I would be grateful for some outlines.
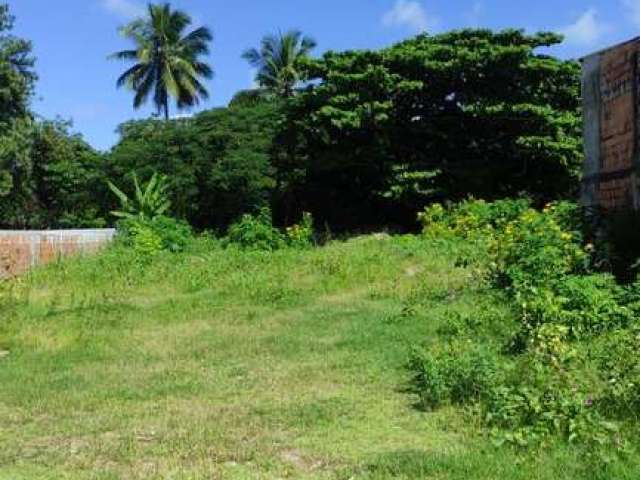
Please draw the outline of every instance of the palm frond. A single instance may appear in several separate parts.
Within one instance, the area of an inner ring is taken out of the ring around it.
[[[147,69],[143,78],[131,87],[135,90],[134,103],[134,108],[140,108],[147,100],[153,87],[155,77],[154,72]]]
[[[118,78],[116,83],[118,88],[120,88],[126,85],[131,87],[135,89],[136,81],[144,72],[146,66],[142,64],[137,64],[132,67],[126,71]]]
[[[201,55],[205,55],[209,53],[209,43],[213,40],[213,36],[210,30],[206,27],[200,27],[187,34],[181,41],[182,45],[194,53]]]
[[[317,44],[311,37],[303,36],[299,30],[291,30],[285,33],[269,34],[262,38],[259,49],[252,48],[245,51],[242,56],[253,67],[258,69],[256,79],[261,87],[269,89],[285,97],[293,94],[295,88],[300,82],[303,77],[303,73],[299,68],[301,61],[307,57]]]
[[[214,72],[212,68],[207,64],[202,62],[194,62],[193,65],[194,70],[197,74],[198,75],[207,79],[209,79],[213,78],[214,74]]]
[[[116,52],[112,54],[107,57],[108,59],[123,60],[138,60],[138,50],[125,50],[117,52]]]
[[[116,79],[117,87],[128,86],[135,92],[133,102],[135,109],[147,102],[153,92],[153,102],[159,112],[163,110],[167,113],[169,99],[173,98],[179,107],[197,104],[201,98],[207,98],[208,92],[200,80],[212,78],[214,70],[200,58],[209,53],[209,44],[214,37],[207,27],[199,27],[185,35],[185,30],[193,22],[189,15],[179,10],[173,10],[167,2],[160,4],[149,4],[146,18],[135,20],[121,29],[121,34],[133,42],[135,48],[114,53],[110,58],[137,62]]]
[[[261,66],[262,62],[262,56],[260,52],[255,48],[251,48],[244,51],[242,55],[242,58],[248,61],[253,67]]]

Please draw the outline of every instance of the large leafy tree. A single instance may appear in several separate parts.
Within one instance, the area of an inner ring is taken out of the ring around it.
[[[191,118],[170,122],[147,120],[128,122],[120,127],[121,140],[107,157],[107,175],[116,185],[127,184],[133,172],[144,181],[157,172],[168,177],[168,191],[172,205],[172,214],[185,219],[197,228],[223,228],[241,215],[268,205],[275,185],[274,174],[271,164],[271,151],[276,130],[281,118],[280,103],[272,99],[256,98],[238,98],[228,107],[205,111]]]
[[[213,74],[211,67],[201,58],[209,53],[209,45],[212,40],[212,34],[208,28],[201,27],[187,33],[187,29],[192,23],[190,16],[180,10],[172,10],[169,3],[159,5],[149,4],[147,17],[132,22],[121,29],[121,33],[135,44],[135,48],[114,53],[111,57],[136,63],[122,74],[117,81],[118,87],[126,86],[134,92],[134,107],[139,109],[151,96],[158,112],[168,120],[170,98],[175,101],[178,109],[194,106],[209,95],[202,79],[210,79]]]
[[[11,221],[17,219],[19,223],[25,220],[33,206],[33,184],[30,175],[32,164],[30,155],[32,119],[29,109],[29,104],[33,91],[36,76],[33,69],[34,61],[32,54],[32,46],[30,42],[12,35],[14,20],[6,4],[0,4],[0,223],[8,223],[1,211],[11,210]]]
[[[436,196],[453,199],[470,195],[492,198],[528,193],[541,201],[575,193],[582,159],[580,110],[580,67],[577,62],[560,60],[538,51],[563,40],[560,36],[550,33],[527,35],[520,31],[460,30],[434,36],[424,34],[382,50],[368,51],[328,52],[320,59],[306,63],[311,81],[303,94],[293,97],[288,144],[296,145],[300,184],[292,186],[320,221],[352,227],[354,221],[361,225],[406,224],[422,206]],[[292,165],[285,164],[281,169],[290,170]]]
[[[103,200],[106,194],[103,157],[79,136],[70,132],[71,123],[55,119],[55,121],[41,121],[34,125],[32,138],[31,153],[33,168],[31,175],[35,189],[38,211],[36,227],[61,227],[65,228],[98,227],[104,226],[108,217]]]
[[[6,4],[0,4],[0,228],[37,228],[94,226],[101,225],[98,200],[102,181],[100,155],[78,136],[70,134],[68,122],[38,120],[29,108],[36,79],[31,43],[12,34],[14,20]]]
[[[301,67],[301,63],[308,58],[309,54],[317,45],[314,39],[307,36],[303,36],[301,32],[293,30],[285,33],[279,33],[265,36],[261,42],[260,49],[252,48],[245,51],[243,56],[253,67],[257,69],[256,80],[260,86],[279,96],[286,97],[292,96],[295,88],[304,79],[304,71]]]

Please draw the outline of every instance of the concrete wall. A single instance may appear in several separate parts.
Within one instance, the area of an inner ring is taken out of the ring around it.
[[[99,230],[70,230],[48,231],[6,231],[0,230],[0,278],[8,278],[25,272],[34,266],[51,262],[56,260],[60,257],[84,253],[94,253],[109,243],[115,235],[115,229],[101,229]]]

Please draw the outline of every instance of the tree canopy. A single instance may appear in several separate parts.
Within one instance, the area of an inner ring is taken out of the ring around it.
[[[99,201],[96,197],[100,190],[101,174],[101,156],[78,136],[70,134],[68,121],[41,121],[30,111],[30,102],[37,77],[31,43],[12,34],[14,20],[6,4],[0,4],[0,227],[20,228],[73,227],[101,225],[105,223],[100,214]]]
[[[293,100],[290,112],[290,127],[295,137],[297,157],[304,166],[304,202],[336,222],[349,224],[356,215],[366,222],[378,223],[402,218],[403,209],[412,217],[416,206],[435,198],[454,199],[471,195],[494,198],[527,193],[541,200],[575,192],[582,158],[579,83],[580,66],[576,62],[559,60],[537,50],[561,42],[561,36],[549,33],[527,35],[520,31],[460,30],[434,36],[424,34],[379,51],[328,52],[320,59],[307,61],[306,67],[311,81],[304,93]]]

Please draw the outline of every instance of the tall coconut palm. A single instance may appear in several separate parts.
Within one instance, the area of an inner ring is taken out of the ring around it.
[[[301,32],[294,30],[284,33],[280,32],[263,37],[259,49],[253,48],[245,51],[243,57],[257,70],[256,81],[262,87],[284,97],[290,97],[293,93],[296,86],[303,78],[299,67],[301,60],[307,57],[317,44],[311,37],[303,36]]]
[[[202,99],[208,98],[208,92],[201,79],[210,79],[214,73],[207,63],[201,61],[201,57],[208,54],[212,35],[208,28],[200,27],[186,34],[186,30],[192,22],[189,15],[181,11],[172,9],[168,2],[160,5],[148,4],[148,16],[136,20],[121,28],[121,34],[134,42],[135,48],[114,53],[111,58],[135,62],[135,64],[121,75],[117,81],[117,87],[127,87],[135,93],[133,102],[136,109],[142,106],[152,94],[154,104],[159,114],[164,114],[165,119],[169,120],[169,107],[170,99],[174,99],[178,109],[194,106]]]

